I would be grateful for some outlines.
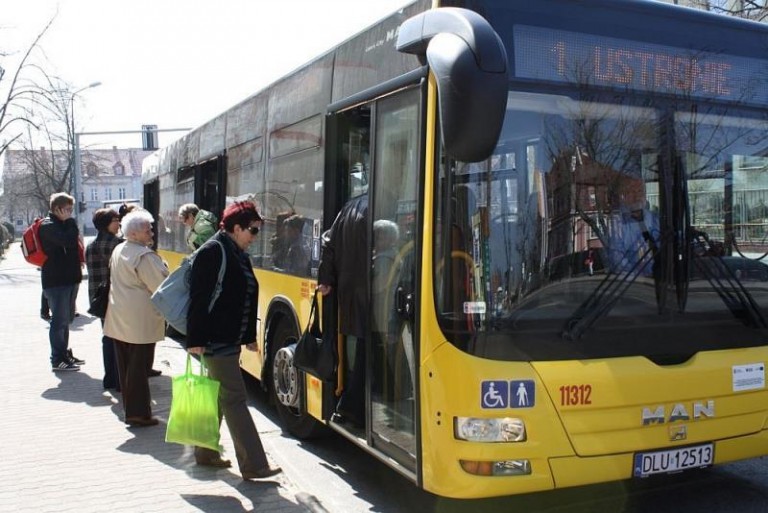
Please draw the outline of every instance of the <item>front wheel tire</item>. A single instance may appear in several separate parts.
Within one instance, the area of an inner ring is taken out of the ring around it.
[[[324,425],[308,413],[304,404],[305,396],[303,384],[305,377],[303,373],[297,370],[293,364],[293,353],[297,339],[295,333],[285,322],[281,322],[276,331],[272,344],[274,348],[272,359],[272,370],[271,391],[283,428],[297,438],[306,439],[320,436],[324,431]]]

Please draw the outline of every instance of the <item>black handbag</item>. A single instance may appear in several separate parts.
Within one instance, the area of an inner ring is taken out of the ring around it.
[[[313,375],[324,381],[329,381],[333,379],[336,364],[334,345],[331,337],[326,341],[320,329],[318,310],[318,292],[315,291],[307,327],[298,342],[294,350],[294,358],[293,362],[295,367],[305,372]]]
[[[103,281],[98,284],[97,289],[93,298],[91,298],[90,307],[87,313],[103,319],[106,315],[107,307],[109,302],[110,280]]]

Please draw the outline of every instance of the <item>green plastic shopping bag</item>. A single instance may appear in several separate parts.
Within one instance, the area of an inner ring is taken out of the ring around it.
[[[203,357],[200,358],[200,374],[192,373],[191,357],[188,353],[185,374],[172,378],[172,399],[166,434],[166,442],[170,442],[204,447],[220,452],[220,444],[218,404],[219,382],[208,377]]]

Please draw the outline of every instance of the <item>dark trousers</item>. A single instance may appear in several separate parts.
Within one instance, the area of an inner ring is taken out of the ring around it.
[[[154,359],[155,355],[156,344],[152,344],[151,347],[150,353],[148,357],[148,365],[147,370],[148,372],[152,370],[153,368]]]
[[[354,360],[346,381],[345,379],[344,389],[336,408],[341,415],[345,416],[358,423],[363,424],[365,420],[365,391],[366,369],[366,348],[365,339],[347,335],[345,338],[345,344],[354,344],[355,352]]]
[[[152,416],[149,382],[147,371],[149,358],[153,344],[133,344],[114,339],[114,346],[120,385],[122,393],[123,403],[126,418],[148,418]]]
[[[78,285],[74,286],[72,291],[70,307],[71,311],[70,316],[70,322],[74,321],[76,310],[76,303],[79,287]],[[50,315],[50,310],[49,303],[44,291],[41,295],[41,302],[40,313],[42,317],[46,317]]]
[[[78,283],[73,287],[71,297],[70,299],[71,303],[70,319],[70,323],[74,321],[75,316],[76,312],[76,302],[80,284]]]
[[[247,394],[239,363],[239,354],[228,356],[208,356],[204,358],[210,377],[220,382],[219,399],[219,417],[225,417],[234,446],[236,458],[241,472],[253,472],[266,469],[268,464],[265,452],[251,414],[247,406]],[[198,462],[209,461],[219,456],[218,452],[205,448],[195,447],[195,457]]]
[[[51,311],[51,320],[49,328],[49,340],[51,348],[51,363],[55,365],[62,361],[66,361],[69,336],[69,327],[71,311],[71,296],[74,285],[47,288],[43,291],[48,301]]]
[[[103,335],[102,340],[102,348],[104,372],[103,382],[103,389],[114,389],[121,391],[117,362],[115,354],[115,348],[114,339]],[[104,319],[101,319],[102,329],[104,324]]]
[[[48,316],[50,315],[50,311],[49,304],[44,291],[41,295],[41,303],[40,312],[41,316]]]

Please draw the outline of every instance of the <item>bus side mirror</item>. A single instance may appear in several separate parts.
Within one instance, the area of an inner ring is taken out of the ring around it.
[[[418,55],[422,61],[426,60],[437,81],[442,140],[447,152],[459,160],[467,162],[478,162],[490,157],[498,141],[505,115],[508,89],[507,55],[502,41],[487,21],[475,12],[459,8],[442,8],[424,12],[405,21],[400,27],[397,43],[398,51]]]

